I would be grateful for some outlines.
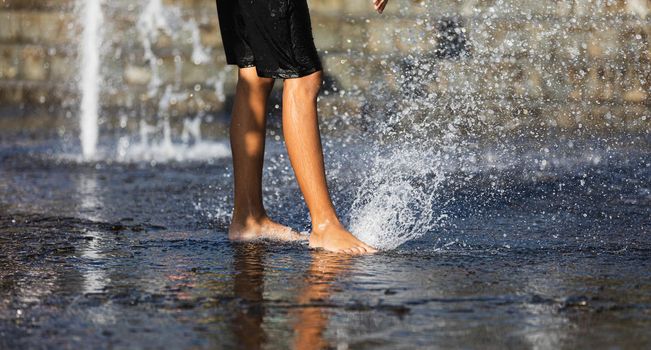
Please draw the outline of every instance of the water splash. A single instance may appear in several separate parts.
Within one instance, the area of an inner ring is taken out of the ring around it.
[[[169,117],[169,107],[173,101],[186,97],[186,93],[173,92],[173,87],[168,85],[159,101],[158,107],[159,115],[159,121],[154,125],[150,125],[144,120],[140,119],[140,134],[138,142],[131,143],[126,135],[117,155],[117,161],[124,162],[147,161],[152,162],[183,161],[209,161],[229,157],[231,153],[227,143],[222,141],[206,141],[202,139],[201,130],[202,117],[199,115],[193,118],[187,118],[183,120],[183,128],[181,132],[181,142],[174,142]]]
[[[183,84],[183,64],[207,64],[211,58],[211,49],[202,45],[199,23],[194,18],[186,19],[180,7],[166,4],[161,0],[148,0],[138,4],[123,5],[114,3],[102,4],[102,0],[78,0],[78,6],[83,28],[83,36],[80,44],[82,72],[79,87],[82,98],[80,118],[80,136],[83,156],[61,155],[65,159],[72,159],[76,161],[149,162],[212,160],[230,156],[229,147],[222,141],[215,142],[202,140],[201,123],[212,118],[201,110],[181,121],[182,127],[180,138],[172,124],[178,116],[171,109],[180,102],[194,100],[201,102],[198,93],[203,88],[199,85],[188,87]],[[98,148],[99,134],[100,90],[115,91],[123,88],[121,74],[112,74],[104,80],[102,76],[102,57],[132,60],[131,56],[125,57],[121,47],[108,42],[104,46],[102,31],[114,32],[113,21],[104,21],[105,13],[109,19],[118,18],[120,12],[135,12],[133,45],[142,47],[145,68],[139,67],[140,62],[125,64],[124,75],[146,86],[145,96],[141,96],[143,111],[153,105],[155,112],[143,114],[139,111],[119,116],[120,130],[114,143],[107,135],[102,141],[102,148]],[[172,50],[175,66],[175,73],[171,78],[160,68],[168,53],[160,54],[158,45],[161,39],[174,45],[191,43],[192,51],[185,60],[181,50]],[[206,79],[206,85],[214,86],[216,98],[221,102],[225,100],[223,83],[226,78],[226,69]],[[128,125],[137,125],[141,129],[135,136],[129,130]],[[137,118],[136,123],[129,123],[130,118]]]
[[[437,213],[434,206],[437,189],[445,179],[440,159],[440,154],[434,154],[432,150],[424,150],[399,148],[386,155],[377,155],[369,175],[358,191],[352,207],[350,229],[361,240],[380,249],[393,249],[408,241],[419,237],[428,232],[445,217],[445,214]]]
[[[190,20],[184,23],[184,28],[191,33],[191,39],[193,47],[191,59],[194,64],[201,64],[208,63],[211,59],[209,50],[201,45],[200,31],[197,22],[194,20]]]
[[[163,5],[161,0],[150,0],[144,7],[139,17],[136,25],[141,43],[144,49],[144,59],[148,64],[151,71],[151,78],[148,84],[148,95],[150,98],[155,97],[160,87],[163,83],[159,71],[158,59],[153,50],[152,46],[158,39],[161,33],[171,36],[172,32],[167,17],[167,13],[163,11]]]
[[[86,0],[81,2],[82,6],[83,32],[80,49],[81,53],[81,78],[79,87],[82,97],[80,112],[80,138],[82,149],[82,154],[85,159],[91,159],[96,156],[99,131],[98,123],[100,82],[101,81],[100,68],[101,27],[103,20],[102,8],[100,0]]]
[[[471,96],[472,87],[468,87],[453,101],[444,102],[437,94],[428,92],[428,87],[437,76],[436,72],[446,63],[433,61],[427,56],[417,52],[403,60],[383,63],[396,77],[397,91],[387,91],[386,87],[379,85],[372,88],[382,92],[378,96],[392,95],[392,100],[388,103],[371,99],[369,103],[380,107],[371,111],[369,116],[373,121],[374,146],[368,156],[370,167],[364,171],[364,178],[358,190],[348,215],[351,231],[361,240],[375,247],[385,250],[395,249],[406,242],[436,231],[448,217],[437,203],[449,201],[439,191],[449,180],[451,170],[469,166],[475,157],[475,146],[464,136],[462,131],[477,120],[464,118],[469,110],[477,109],[478,104]]]
[[[144,59],[148,63],[151,73],[151,78],[148,84],[147,94],[150,99],[158,100],[155,126],[148,123],[143,119],[140,120],[140,138],[138,143],[123,142],[127,147],[122,147],[117,159],[123,161],[141,160],[158,162],[171,160],[178,161],[210,160],[230,156],[230,148],[223,142],[211,142],[202,140],[201,131],[202,115],[184,119],[180,142],[175,142],[171,122],[170,108],[179,101],[194,97],[182,84],[182,71],[183,59],[178,52],[174,57],[175,68],[174,81],[167,84],[161,76],[159,65],[160,60],[153,48],[161,35],[165,35],[176,41],[183,39],[182,33],[189,33],[192,45],[191,64],[204,64],[210,60],[210,51],[201,44],[199,26],[194,19],[184,20],[178,7],[164,5],[161,0],[149,0],[144,6],[136,24],[139,39],[144,51]],[[222,79],[213,79],[216,88],[223,79],[221,74]],[[220,94],[218,89],[215,94]]]
[[[127,163],[148,162],[154,165],[157,163],[163,163],[173,161],[177,162],[198,161],[210,163],[215,160],[230,157],[231,153],[229,146],[226,142],[210,141],[203,141],[194,144],[178,143],[162,143],[158,142],[148,144],[136,143],[124,148],[122,152],[117,155],[114,161]]]

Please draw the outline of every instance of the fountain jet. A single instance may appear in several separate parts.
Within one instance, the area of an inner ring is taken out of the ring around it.
[[[81,52],[81,76],[79,88],[82,96],[80,112],[80,140],[84,159],[92,159],[96,154],[99,130],[98,124],[99,102],[100,72],[100,29],[103,18],[100,0],[80,0],[81,8],[83,28],[83,33],[80,50]]]

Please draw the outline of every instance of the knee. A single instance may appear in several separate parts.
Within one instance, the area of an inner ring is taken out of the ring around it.
[[[256,72],[255,68],[247,68],[243,69],[240,69],[238,73],[238,86],[248,91],[263,92],[268,93],[273,87],[274,83],[274,79],[272,78],[259,77]]]
[[[292,94],[298,94],[304,97],[309,98],[316,98],[321,88],[323,79],[322,76],[322,72],[319,71],[310,75],[298,78],[289,79],[285,80],[285,88],[289,90]]]

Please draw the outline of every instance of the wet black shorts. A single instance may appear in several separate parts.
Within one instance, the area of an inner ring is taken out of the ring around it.
[[[255,66],[260,77],[281,78],[298,78],[323,69],[314,44],[308,7],[306,0],[217,0],[217,7],[222,38],[228,64],[235,64],[242,68]]]

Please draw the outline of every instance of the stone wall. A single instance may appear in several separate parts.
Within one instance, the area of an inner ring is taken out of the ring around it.
[[[383,16],[375,15],[369,0],[310,0],[314,35],[327,73],[326,86],[319,103],[323,116],[344,115],[362,120],[364,116],[395,112],[412,97],[432,101],[415,113],[442,116],[470,114],[506,129],[527,125],[541,125],[571,129],[586,127],[600,129],[649,130],[651,99],[651,0],[586,0],[564,1],[540,0],[505,1],[491,0],[442,0],[438,1],[392,0]],[[223,114],[228,108],[235,81],[235,70],[225,67],[214,0],[163,0],[164,5],[185,21],[196,21],[199,36],[195,38],[208,56],[201,60],[192,59],[197,43],[190,40],[192,33],[184,26],[174,36],[161,30],[152,44],[157,73],[145,58],[142,43],[138,38],[137,23],[145,1],[114,0],[105,2],[102,91],[103,116],[106,125],[118,125],[120,117],[159,116],[164,87],[171,86],[175,93],[164,110],[170,117]],[[16,118],[39,120],[38,126],[47,125],[48,120],[74,120],[79,100],[77,85],[79,68],[77,40],[81,34],[74,0],[0,0],[0,119],[9,120],[0,126],[16,125]],[[156,77],[163,81],[152,94],[152,81]]]

